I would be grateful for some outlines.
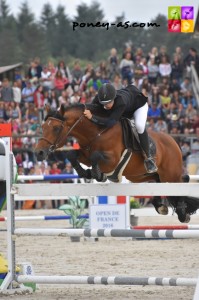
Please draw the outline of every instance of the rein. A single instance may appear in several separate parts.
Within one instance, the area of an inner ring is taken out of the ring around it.
[[[69,126],[67,126],[69,130],[68,131],[66,135],[62,139],[62,134],[64,127],[64,121],[62,121],[58,119],[53,117],[49,117],[50,120],[55,120],[61,122],[61,127],[59,131],[56,139],[53,143],[46,138],[45,137],[41,137],[40,140],[43,140],[50,144],[49,151],[51,153],[55,151],[64,140],[66,140],[66,139],[72,131],[78,124],[82,119],[84,116],[84,114],[82,114],[79,118],[71,127]],[[96,139],[100,137],[102,133],[104,133],[107,129],[108,128],[104,128],[89,142],[89,145],[83,146],[81,146],[82,151],[83,150],[90,151],[93,143]],[[84,105],[86,109],[86,105],[84,103]],[[48,126],[50,125],[49,123]]]
[[[40,140],[43,140],[49,143],[50,144],[49,151],[50,152],[54,152],[58,147],[59,149],[59,144],[67,138],[71,132],[81,120],[84,116],[83,114],[72,126],[72,127],[67,126],[69,129],[67,133],[62,139],[61,134],[64,128],[64,121],[62,121],[58,119],[51,117],[48,119],[53,119],[57,121],[61,122],[61,127],[58,134],[57,138],[54,143],[53,143],[46,138],[45,137],[41,137]],[[48,125],[49,127],[49,124]]]
[[[90,151],[93,143],[97,138],[101,136],[101,134],[105,132],[107,129],[108,128],[105,128],[102,130],[91,140],[89,145],[85,146],[81,146],[82,151],[83,150]],[[85,109],[87,109],[87,107],[85,103],[83,104]]]
[[[108,129],[106,128],[105,128],[99,132],[90,142],[89,145],[85,146],[81,146],[82,151],[83,150],[90,151],[93,143],[96,139],[100,137],[102,133],[103,133]]]

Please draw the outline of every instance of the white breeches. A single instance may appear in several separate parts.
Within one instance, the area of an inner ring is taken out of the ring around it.
[[[145,104],[145,105],[138,109],[134,112],[134,119],[136,128],[139,134],[142,134],[144,132],[146,124],[147,117],[148,111],[148,103]]]

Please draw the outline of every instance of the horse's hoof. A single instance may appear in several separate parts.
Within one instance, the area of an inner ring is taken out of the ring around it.
[[[176,212],[178,216],[178,220],[182,223],[188,223],[190,220],[190,216],[191,215],[187,214],[186,210],[187,212],[187,203],[184,201],[179,201],[176,208]]]
[[[188,213],[186,216],[185,223],[189,223],[191,219],[190,215]]]
[[[107,180],[107,176],[104,174],[103,173],[101,180],[101,182],[106,182]]]
[[[179,213],[178,218],[181,223],[189,223],[191,218],[189,214],[183,215],[184,214],[180,214]]]
[[[107,178],[107,176],[106,175],[102,173],[100,177],[95,177],[93,176],[92,178],[99,182],[106,182]]]
[[[168,213],[168,207],[163,205],[157,208],[157,212],[162,215],[167,215]]]

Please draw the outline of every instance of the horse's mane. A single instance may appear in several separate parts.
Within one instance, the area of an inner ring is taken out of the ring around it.
[[[79,103],[75,103],[65,107],[65,111],[72,110],[78,110],[85,111],[83,110],[88,109],[93,113],[99,114],[101,115],[103,111],[98,105],[90,103],[86,104]]]
[[[96,113],[97,115],[102,116],[104,115],[103,111],[100,107],[96,105],[91,103],[87,104],[76,103],[68,106],[65,106],[64,109],[65,113],[66,111],[77,110],[83,112],[85,108],[86,109],[89,109],[92,113]],[[62,116],[58,110],[50,110],[46,116],[45,118],[45,122],[49,117],[52,117],[60,120],[63,121],[65,120],[64,116]]]
[[[105,110],[101,107],[98,106],[98,105],[90,103],[91,104],[86,104],[86,108],[90,110],[91,112],[101,116],[105,116]]]
[[[50,110],[46,116],[44,120],[45,121],[50,117],[63,121],[66,119],[58,112],[60,111],[54,110]]]

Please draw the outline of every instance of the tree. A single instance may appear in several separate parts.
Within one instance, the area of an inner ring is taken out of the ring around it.
[[[57,8],[55,16],[55,25],[56,23],[54,30],[54,39],[53,50],[52,54],[57,57],[64,54],[66,55],[68,53],[73,53],[73,51],[70,41],[72,31],[69,18],[68,17],[65,13],[65,9],[64,6],[60,5]]]
[[[9,11],[10,13],[10,9],[6,2],[6,0],[0,0],[0,17],[2,22],[2,26],[4,22],[3,21],[7,19],[10,14]]]
[[[15,21],[14,17],[10,14],[10,9],[6,2],[6,0],[0,0],[0,31],[4,29],[5,28],[9,28],[7,27],[11,28],[14,24],[15,27]]]
[[[149,29],[147,29],[147,51],[150,51],[152,47],[156,46],[158,48],[164,45],[166,46],[171,36],[171,33],[168,32],[167,27],[167,20],[165,16],[160,14],[154,19],[150,21],[152,22],[150,23],[156,23],[161,26],[157,27],[149,27]]]
[[[23,62],[27,63],[32,59],[36,57],[40,57],[41,61],[45,61],[48,55],[48,52],[45,41],[45,37],[44,33],[41,29],[38,24],[32,24],[27,27],[23,32],[23,41],[21,44],[22,50]]]
[[[54,50],[53,49],[54,46],[55,32],[56,25],[55,20],[55,15],[53,11],[52,6],[48,3],[46,3],[43,7],[42,12],[40,18],[40,25],[43,29],[45,34],[45,39],[46,45],[49,50],[49,52],[52,56]]]
[[[0,50],[1,48],[0,55],[0,65],[6,65],[13,64],[19,61],[21,52],[17,36],[16,20],[14,18],[12,14],[10,14],[10,9],[5,0],[0,0]]]
[[[3,28],[0,33],[0,50],[1,48],[0,55],[0,66],[4,66],[7,65],[14,64],[17,62],[21,61],[21,51],[17,37],[16,33],[17,32],[13,30],[8,28]]]
[[[82,28],[79,27],[77,30],[73,31],[73,35],[74,35],[73,39],[74,43],[73,48],[74,52],[74,56],[81,58],[89,59],[91,60],[95,60],[98,52],[103,48],[103,33],[106,29],[99,27],[88,27],[86,26]],[[91,23],[95,24],[100,21],[103,22],[104,14],[100,7],[99,3],[93,2],[90,7],[83,3],[77,7],[77,15],[73,21],[79,23],[77,24],[84,23]]]
[[[47,47],[45,40],[45,36],[43,28],[38,24],[36,22],[34,14],[31,12],[29,7],[27,1],[26,1],[21,4],[19,15],[18,13],[17,23],[18,37],[20,42],[23,60],[23,62],[27,63],[32,59],[37,56],[44,59],[48,54]]]
[[[18,13],[17,22],[17,26],[19,41],[22,42],[23,40],[24,31],[26,31],[30,25],[34,23],[35,18],[33,12],[32,14],[28,5],[27,1],[24,1],[21,5],[19,15]]]

